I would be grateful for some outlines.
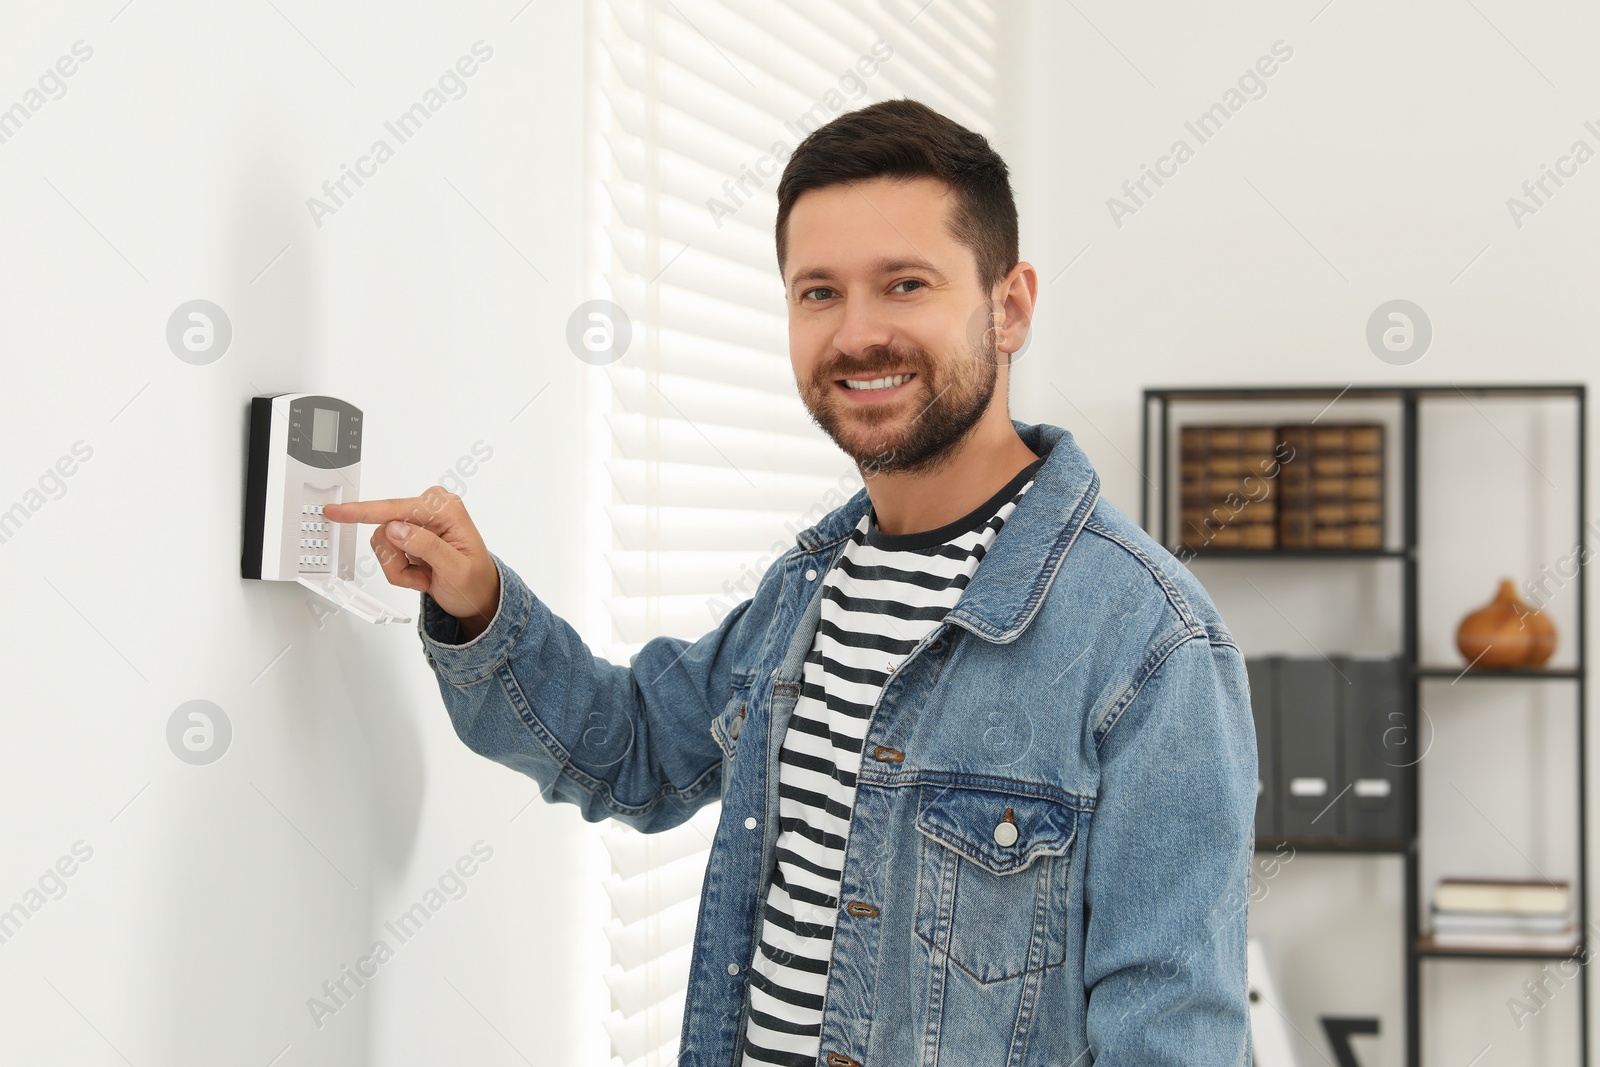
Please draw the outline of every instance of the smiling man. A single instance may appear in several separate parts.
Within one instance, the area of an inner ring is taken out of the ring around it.
[[[1100,493],[1099,477],[1067,429],[1009,418],[1010,361],[1026,340],[1038,287],[1034,268],[1018,258],[1017,220],[1006,165],[983,137],[908,99],[850,111],[810,134],[791,155],[780,183],[776,236],[797,389],[814,422],[858,465],[865,488],[797,537],[748,598],[698,641],[654,637],[624,667],[601,660],[483,542],[457,497],[436,487],[416,498],[328,506],[333,521],[382,523],[372,541],[391,583],[422,591],[419,633],[456,731],[470,748],[538,780],[546,798],[653,833],[680,824],[713,799],[723,804],[703,887],[678,1059],[680,1067],[983,1065],[1058,1067],[1235,1067],[1249,1062],[1244,948],[1257,762],[1243,659],[1230,632],[1195,577]]]

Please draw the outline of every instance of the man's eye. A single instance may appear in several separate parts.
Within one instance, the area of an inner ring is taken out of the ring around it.
[[[811,294],[818,293],[823,293],[830,294],[834,291],[827,287],[818,287],[807,290],[802,294],[802,301],[805,301]]]
[[[904,279],[894,284],[898,286],[910,284],[925,287],[925,283],[918,279]]]

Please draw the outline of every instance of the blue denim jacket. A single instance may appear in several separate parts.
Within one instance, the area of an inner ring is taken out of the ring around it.
[[[1177,560],[1099,493],[1099,478],[1068,430],[1013,421],[1022,440],[1046,461],[959,600],[886,683],[867,730],[846,851],[817,1062],[828,1067],[909,1067],[914,1064],[1063,1067],[1235,1067],[1249,1064],[1245,935],[1258,767],[1242,654],[1202,586]],[[711,632],[695,641],[654,637],[623,667],[600,658],[497,557],[502,599],[491,625],[473,640],[424,593],[418,631],[458,736],[473,750],[537,780],[546,799],[576,804],[587,821],[616,818],[646,833],[671,828],[716,799],[723,803],[701,895],[678,1063],[683,1067],[735,1067],[740,1061],[750,974],[778,832],[778,755],[819,617],[821,580],[870,504],[864,489],[809,528]]]

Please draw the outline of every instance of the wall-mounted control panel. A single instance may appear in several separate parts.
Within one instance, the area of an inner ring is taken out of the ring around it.
[[[372,623],[411,622],[353,583],[357,526],[332,522],[323,516],[323,505],[358,500],[362,441],[362,412],[351,403],[330,397],[299,392],[251,398],[242,577],[249,579],[296,582],[335,606]]]

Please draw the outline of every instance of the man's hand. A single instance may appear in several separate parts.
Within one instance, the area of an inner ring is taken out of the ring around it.
[[[378,524],[370,543],[390,584],[429,593],[444,611],[460,620],[469,640],[485,630],[497,611],[500,593],[499,571],[458,496],[435,485],[419,497],[361,501],[324,505],[323,514],[333,522]]]

